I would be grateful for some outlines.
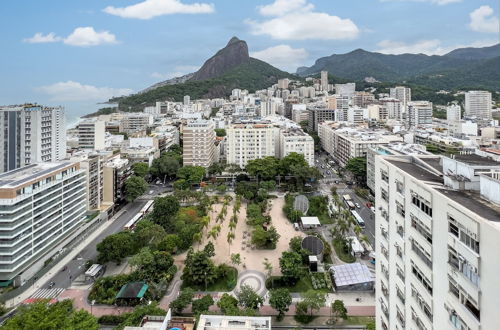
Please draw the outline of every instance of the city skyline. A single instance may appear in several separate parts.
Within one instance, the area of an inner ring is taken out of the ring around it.
[[[344,53],[358,48],[385,53],[409,53],[443,54],[458,47],[491,45],[499,42],[494,28],[498,26],[498,1],[468,1],[444,0],[406,1],[384,0],[359,3],[338,3],[333,6],[327,1],[255,1],[236,4],[228,1],[201,2],[169,0],[129,1],[88,1],[81,3],[53,2],[49,5],[32,3],[26,9],[26,4],[6,3],[1,4],[2,11],[12,13],[1,24],[6,32],[22,14],[23,22],[5,36],[6,51],[2,53],[4,63],[17,59],[13,65],[5,65],[2,70],[4,94],[0,99],[2,104],[17,104],[27,102],[66,106],[69,124],[78,116],[97,110],[96,103],[105,101],[111,96],[136,92],[156,82],[197,70],[208,56],[223,46],[224,41],[235,35],[248,41],[251,56],[264,60],[279,68],[293,72],[299,65],[312,65],[317,58],[335,53]],[[426,24],[418,24],[425,19]]]

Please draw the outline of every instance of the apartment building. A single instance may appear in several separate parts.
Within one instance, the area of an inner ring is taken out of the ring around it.
[[[492,118],[492,97],[491,92],[485,91],[470,91],[465,93],[465,114],[472,117],[472,116],[476,117],[480,119],[486,119],[488,120]]]
[[[308,162],[309,166],[314,166],[314,139],[299,128],[291,128],[287,129],[280,130],[279,140],[280,144],[279,151],[279,158],[283,158],[293,152],[304,155],[305,160]]]
[[[307,109],[308,111],[308,129],[311,131],[318,131],[318,125],[323,122],[327,121],[331,121],[335,120],[335,116],[336,110],[316,107],[311,107]]]
[[[63,107],[46,107],[39,105],[24,104],[26,105],[0,107],[0,172],[5,172],[39,162],[54,162],[62,160],[66,157],[66,135],[65,112]]]
[[[432,155],[431,153],[426,151],[426,146],[417,144],[395,143],[397,144],[380,145],[372,146],[367,149],[367,186],[374,194],[375,190],[375,160],[376,156],[380,155],[384,156],[393,155]]]
[[[321,71],[320,77],[321,83],[321,90],[325,92],[328,92],[329,83],[328,82],[328,71]]]
[[[348,83],[344,84],[335,84],[335,92],[337,95],[346,96],[350,98],[352,98],[355,93],[356,85],[355,83]]]
[[[97,151],[104,150],[106,147],[105,139],[106,123],[100,120],[83,120],[78,125],[78,144],[79,148],[84,149],[92,149]]]
[[[291,114],[291,118],[294,122],[299,123],[305,121],[307,121],[309,117],[309,114],[306,107],[306,104],[293,104],[292,107]]]
[[[377,156],[375,162],[376,230],[376,317],[377,329],[472,329],[497,329],[500,322],[498,307],[500,303],[500,291],[498,253],[500,238],[500,164],[490,159],[473,154],[463,154],[449,158],[437,156]]]
[[[79,162],[81,170],[85,171],[86,185],[86,192],[87,210],[99,210],[103,204],[103,185],[104,181],[103,170],[103,156],[95,153],[80,153],[82,154],[77,154],[70,158],[70,162]]]
[[[447,120],[449,125],[453,123],[461,120],[461,109],[460,105],[456,104],[452,104],[446,108]]]
[[[389,119],[393,119],[402,120],[403,118],[403,114],[405,113],[406,109],[402,102],[398,99],[394,98],[383,98],[379,100],[379,103],[386,109],[387,115]]]
[[[359,92],[355,92],[353,97],[352,98],[352,105],[356,107],[366,108],[369,105],[375,103],[375,98],[374,94],[368,92],[362,91],[357,91]]]
[[[43,262],[34,266],[37,261],[51,257],[58,251],[55,247],[59,244],[79,226],[85,220],[86,206],[85,174],[78,163],[65,162],[63,163],[44,163],[34,164],[4,173],[0,175],[0,223],[2,227],[0,234],[0,247],[2,252],[0,258],[0,281],[14,281],[16,285],[22,284],[43,266]]]
[[[145,113],[128,113],[122,117],[121,120],[123,132],[128,134],[132,134],[145,129],[153,124],[153,116],[149,114]]]
[[[208,167],[215,162],[216,154],[216,149],[215,145],[216,135],[214,130],[216,125],[211,121],[199,120],[197,121],[192,121],[183,126],[183,161],[185,166],[199,166]]]
[[[108,159],[104,164],[103,173],[103,203],[114,206],[123,202],[125,197],[124,194],[124,183],[130,176],[132,174],[131,165],[128,159],[121,158],[120,153]]]
[[[402,137],[391,134],[384,130],[373,130],[361,127],[345,126],[339,125],[333,122],[326,122],[319,125],[319,135],[323,149],[335,159],[340,166],[346,166],[348,161],[352,158],[361,157],[365,157],[369,147],[404,141]]]
[[[402,106],[405,111],[408,104],[412,100],[411,93],[411,88],[406,87],[402,86],[396,86],[398,87],[390,88],[390,98],[397,99],[402,102]]]
[[[227,128],[227,141],[226,145],[227,163],[230,164],[235,164],[241,167],[245,167],[248,161],[269,156],[277,156],[275,144],[280,129],[269,123],[263,122],[247,122],[245,123],[234,123]]]
[[[410,128],[421,125],[425,125],[432,124],[433,106],[432,102],[426,101],[414,101],[412,102],[408,102],[407,109],[407,114],[406,118],[408,127]]]

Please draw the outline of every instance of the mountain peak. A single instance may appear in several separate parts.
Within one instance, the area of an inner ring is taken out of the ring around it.
[[[214,78],[221,76],[233,68],[249,61],[250,58],[247,44],[245,41],[241,40],[236,37],[232,37],[226,46],[218,51],[216,54],[206,61],[202,67],[195,73],[191,80],[202,80]]]
[[[229,41],[227,45],[226,46],[226,47],[238,42],[243,41],[238,38],[239,37],[233,36]]]

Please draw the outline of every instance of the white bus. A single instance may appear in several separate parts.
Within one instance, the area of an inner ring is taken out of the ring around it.
[[[148,214],[152,209],[152,206],[154,202],[154,200],[149,200],[144,206],[141,210],[140,213],[144,215]]]
[[[133,230],[135,227],[137,223],[143,216],[143,214],[141,213],[139,213],[135,215],[124,227],[125,230]]]
[[[358,224],[361,228],[365,228],[365,223],[363,219],[361,217],[356,211],[352,210],[351,212],[353,216],[357,222]]]

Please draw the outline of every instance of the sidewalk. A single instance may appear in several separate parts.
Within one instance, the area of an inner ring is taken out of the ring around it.
[[[109,219],[95,231],[88,236],[83,240],[75,247],[67,255],[54,265],[50,271],[45,274],[40,278],[29,288],[25,291],[16,297],[8,300],[5,302],[5,306],[9,308],[13,307],[19,304],[26,299],[27,299],[37,291],[39,287],[43,286],[47,281],[51,279],[52,275],[60,269],[66,264],[78,255],[79,252],[83,249],[99,235],[117,218],[123,214],[123,210],[118,211],[111,219]]]

